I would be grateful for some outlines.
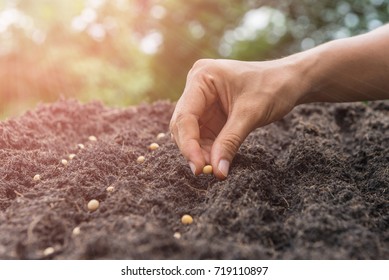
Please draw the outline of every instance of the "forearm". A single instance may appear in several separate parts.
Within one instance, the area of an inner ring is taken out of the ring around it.
[[[302,86],[301,95],[297,103],[299,104],[313,102],[345,102],[371,100],[385,99],[389,98],[389,24],[378,29],[368,33],[354,37],[332,41],[307,51],[294,55],[290,59],[294,60],[300,76],[300,81]]]

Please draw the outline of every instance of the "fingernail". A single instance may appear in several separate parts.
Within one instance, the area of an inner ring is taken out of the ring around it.
[[[189,161],[188,163],[193,174],[196,175],[196,167],[193,163]]]
[[[223,177],[227,177],[229,171],[229,167],[230,165],[229,161],[225,160],[226,159],[221,159],[219,162],[218,167],[219,171],[225,176]]]

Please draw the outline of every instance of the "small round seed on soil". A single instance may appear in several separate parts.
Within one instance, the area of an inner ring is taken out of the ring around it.
[[[159,145],[156,143],[152,143],[151,145],[150,143],[149,150],[153,151],[159,148]]]
[[[33,178],[34,181],[40,181],[41,180],[41,176],[38,174],[36,174]]]
[[[53,247],[48,247],[43,251],[43,255],[46,256],[53,254],[55,251]]]
[[[213,169],[211,165],[207,165],[203,167],[203,173],[206,174],[212,174],[213,170]]]
[[[139,156],[137,159],[137,163],[143,163],[145,161],[145,157],[143,156]]]
[[[80,227],[75,227],[72,232],[72,234],[76,236],[80,234],[81,232]]]
[[[160,133],[157,135],[157,139],[159,140],[165,137],[166,136],[165,133]]]
[[[173,236],[175,239],[180,239],[181,237],[181,233],[177,232],[175,232]]]
[[[98,209],[99,207],[99,201],[95,199],[93,199],[89,201],[87,206],[89,211],[94,211]]]
[[[115,188],[112,186],[110,186],[106,188],[106,191],[109,192],[113,192]]]
[[[79,149],[84,149],[85,148],[84,144],[79,144],[77,145]]]
[[[186,214],[182,216],[181,220],[182,224],[188,225],[193,223],[193,218],[189,215]]]
[[[97,138],[93,135],[92,135],[88,137],[88,140],[91,141],[97,141]]]
[[[67,164],[68,166],[68,161],[66,159],[62,159],[61,162],[62,164],[66,166]]]
[[[69,154],[68,157],[70,160],[74,159],[76,156],[76,154]]]

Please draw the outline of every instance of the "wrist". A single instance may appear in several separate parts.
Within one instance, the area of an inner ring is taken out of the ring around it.
[[[296,104],[296,105],[309,103],[313,102],[317,102],[318,93],[322,91],[327,84],[325,78],[329,76],[327,76],[325,67],[323,67],[323,57],[327,57],[326,55],[328,45],[323,45],[312,49],[292,55],[291,58],[294,62],[294,70],[296,73],[296,79],[298,80],[299,86],[298,98]]]
[[[319,86],[317,82],[313,73],[312,69],[315,69],[318,64],[319,59],[319,55],[317,53],[305,51],[291,55],[281,59],[284,63],[286,69],[289,69],[289,74],[291,78],[290,83],[291,90],[288,94],[293,94],[293,98],[295,101],[295,106],[306,103],[313,102],[314,92],[318,90]]]

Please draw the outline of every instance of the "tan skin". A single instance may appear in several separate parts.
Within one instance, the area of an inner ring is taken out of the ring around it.
[[[170,123],[170,130],[173,138],[195,175],[199,175],[206,164],[212,164],[214,176],[224,180],[228,174],[230,164],[241,144],[251,131],[282,118],[297,105],[312,102],[343,102],[384,99],[389,98],[389,24],[363,35],[329,42],[318,47],[277,60],[258,62],[248,62],[232,60],[219,60],[203,59],[195,63],[188,75],[185,89],[177,104]]]

